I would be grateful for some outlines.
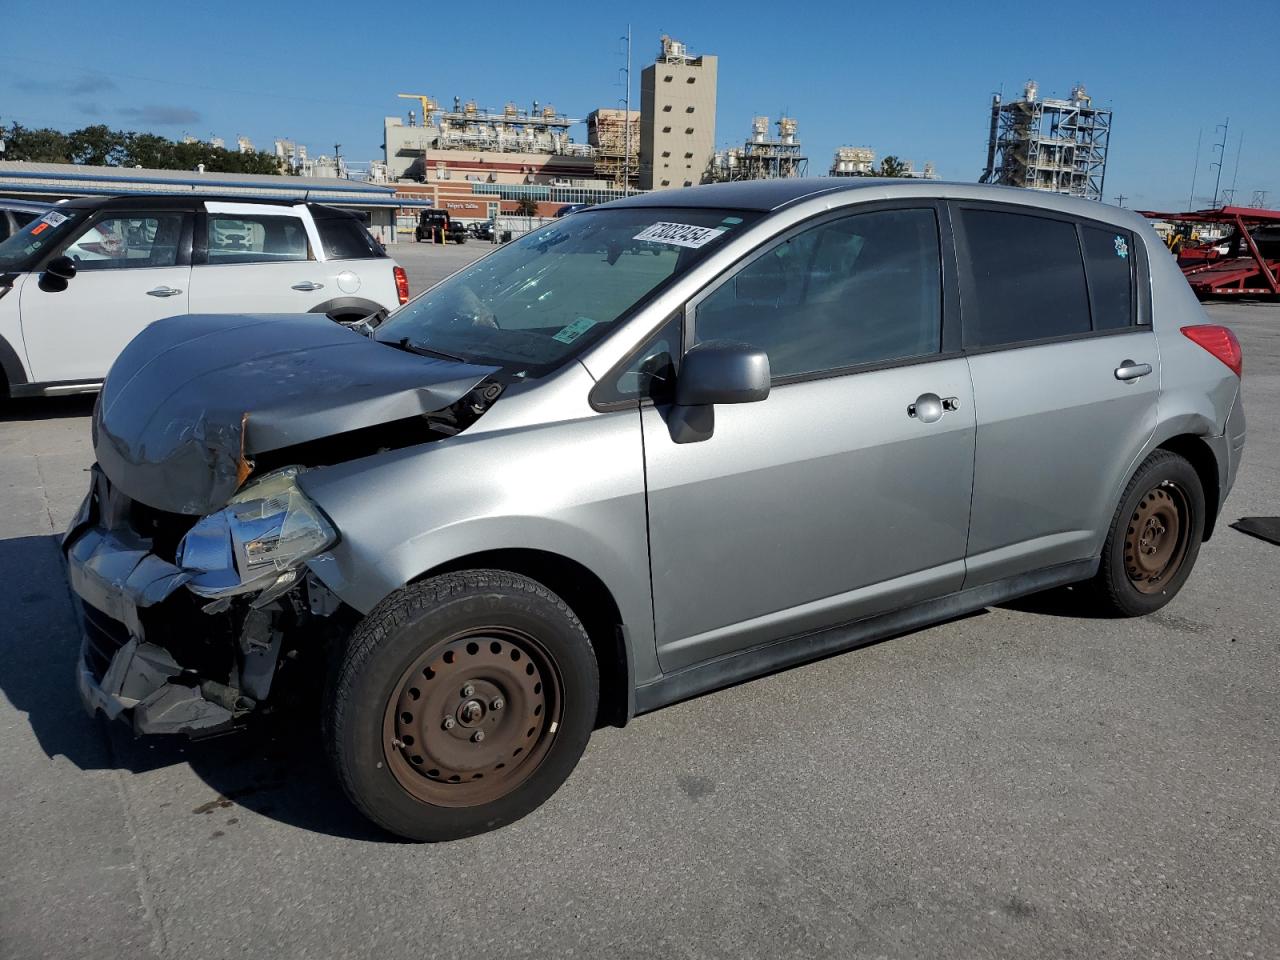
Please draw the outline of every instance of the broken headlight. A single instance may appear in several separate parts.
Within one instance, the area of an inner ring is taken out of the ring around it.
[[[296,485],[297,467],[287,467],[264,476],[235,495],[224,509],[200,519],[184,536],[177,549],[176,562],[191,578],[187,587],[201,596],[222,597],[287,586],[297,577],[297,566],[335,542],[337,536],[331,524]]]

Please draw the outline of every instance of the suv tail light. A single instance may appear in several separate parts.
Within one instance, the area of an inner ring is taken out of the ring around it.
[[[1242,373],[1242,349],[1236,336],[1228,327],[1214,324],[1181,327],[1182,333],[1221,361],[1239,377]]]
[[[410,298],[409,286],[406,272],[402,267],[397,265],[393,268],[398,300],[400,305],[406,304]]]

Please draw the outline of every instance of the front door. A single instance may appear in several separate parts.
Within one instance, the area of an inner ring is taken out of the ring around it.
[[[880,613],[957,590],[963,581],[972,474],[975,418],[966,360],[944,353],[942,263],[938,211],[924,206],[833,217],[785,236],[689,305],[686,344],[716,339],[741,340],[768,351],[774,386],[764,402],[714,407],[714,427],[707,440],[679,443],[672,434],[672,409],[661,405],[642,409],[655,621],[660,664],[666,673],[777,639]]]
[[[76,264],[77,274],[61,292],[43,291],[33,276],[22,288],[20,304],[22,331],[34,382],[100,382],[124,346],[141,330],[157,319],[187,313],[190,270],[180,249],[186,216],[182,211],[134,212],[111,211],[94,219],[62,252]]]

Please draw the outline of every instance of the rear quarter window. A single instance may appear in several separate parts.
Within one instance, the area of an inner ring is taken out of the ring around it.
[[[1090,287],[1094,330],[1116,329],[1134,325],[1134,239],[1132,234],[1121,230],[1081,226],[1081,235]]]
[[[386,253],[363,225],[354,219],[340,218],[338,219],[317,219],[316,224],[326,258],[331,260],[346,259],[361,259],[386,257]]]

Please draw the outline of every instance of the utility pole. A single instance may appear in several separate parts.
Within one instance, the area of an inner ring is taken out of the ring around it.
[[[1116,200],[1119,207],[1124,208],[1124,200],[1129,199],[1122,194],[1115,196],[1115,200]]]
[[[1202,143],[1203,129],[1202,127],[1198,133],[1195,161],[1193,168],[1193,176],[1187,210],[1190,211],[1195,210],[1194,193],[1198,171],[1198,161]]]
[[[630,179],[632,128],[630,104],[630,98],[631,88],[630,84],[632,56],[632,27],[628,24],[626,36],[626,57],[625,78],[626,88],[624,100],[625,143],[624,150],[624,196],[628,196],[630,191]]]
[[[1219,151],[1219,159],[1210,165],[1217,166],[1217,175],[1215,181],[1215,189],[1212,202],[1211,207],[1216,209],[1218,205],[1218,198],[1223,161],[1225,158],[1225,150],[1229,127],[1229,116],[1222,125],[1217,125],[1216,129],[1221,129],[1223,138],[1221,143],[1215,144],[1213,149]]]
[[[1230,198],[1228,204],[1233,203],[1237,185],[1239,165],[1243,142],[1243,130],[1239,138],[1231,188],[1229,192]]]
[[[341,154],[340,153],[341,143],[335,143],[335,177],[342,178]]]

